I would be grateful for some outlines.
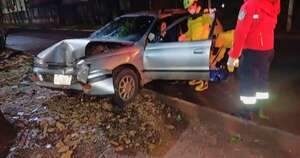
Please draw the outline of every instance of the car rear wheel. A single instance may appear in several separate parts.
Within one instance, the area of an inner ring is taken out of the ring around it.
[[[123,106],[133,100],[137,94],[139,90],[139,79],[137,75],[132,69],[128,68],[123,68],[122,70],[116,71],[113,77],[114,80],[115,94],[113,97],[113,103],[117,105],[118,106]]]

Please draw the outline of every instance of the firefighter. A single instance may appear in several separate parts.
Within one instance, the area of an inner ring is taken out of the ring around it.
[[[182,41],[204,40],[208,39],[211,28],[211,25],[213,21],[212,17],[208,14],[204,14],[204,15],[194,19],[189,19],[188,22],[188,31],[180,36],[178,40]],[[223,28],[218,19],[213,34],[217,37],[216,40],[215,44],[216,42],[215,48],[216,46],[219,50],[217,54],[211,53],[210,62],[210,66],[211,70],[215,70],[216,68],[216,64],[221,61],[224,57],[226,52],[226,49],[231,48],[232,44],[233,32],[233,30],[227,31],[228,32],[223,32]],[[183,3],[185,9],[191,14],[199,14],[202,8],[198,3],[198,0],[184,0]],[[194,91],[203,91],[207,89],[208,87],[208,81],[198,80],[191,80],[193,81],[189,81],[189,85],[192,86],[196,86]],[[208,13],[208,9],[204,9],[203,13]]]
[[[208,39],[209,34],[210,30],[210,26],[212,23],[212,18],[208,15],[210,14],[203,14],[205,15],[195,18],[191,18],[189,19],[187,24],[188,28],[187,32],[179,36],[178,41],[182,42],[185,41],[204,40]],[[198,0],[183,0],[183,4],[184,8],[185,9],[191,14],[196,14],[200,13],[201,9],[202,9],[200,5],[198,4]],[[197,80],[189,81],[189,85],[193,86],[196,85],[195,90],[198,91],[203,91],[207,89],[208,87],[208,81]]]
[[[234,38],[233,46],[229,53],[229,58],[227,63],[229,71],[233,71],[234,67],[240,65],[239,71],[240,81],[240,100],[242,104],[240,111],[234,114],[240,117],[247,119],[251,119],[251,112],[259,110],[259,117],[266,118],[262,112],[262,108],[269,96],[268,87],[268,78],[270,65],[274,55],[274,31],[277,21],[277,17],[280,11],[280,0],[245,0],[239,12]]]

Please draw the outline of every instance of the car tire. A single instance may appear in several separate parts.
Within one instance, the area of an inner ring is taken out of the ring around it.
[[[137,94],[139,90],[139,78],[136,72],[133,70],[129,68],[124,68],[114,72],[113,77],[113,82],[115,90],[115,93],[112,99],[113,104],[119,106],[119,107],[123,107],[134,99]]]

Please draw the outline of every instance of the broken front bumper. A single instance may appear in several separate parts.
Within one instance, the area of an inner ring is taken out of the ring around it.
[[[111,73],[99,70],[93,71],[89,73],[85,83],[77,80],[78,76],[81,77],[76,71],[71,69],[72,68],[50,69],[46,68],[34,67],[33,69],[34,75],[36,79],[34,79],[36,84],[40,86],[51,88],[60,89],[66,89],[82,91],[87,94],[92,95],[110,95],[114,94],[114,90],[113,81]],[[70,85],[60,85],[54,84],[54,75],[59,75],[68,75],[72,76],[72,80]]]

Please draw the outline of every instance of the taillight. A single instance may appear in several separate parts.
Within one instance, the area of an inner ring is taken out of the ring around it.
[[[39,80],[38,76],[34,74],[34,75],[31,76],[31,80],[34,81],[39,81]]]

